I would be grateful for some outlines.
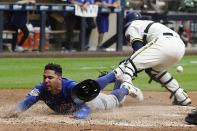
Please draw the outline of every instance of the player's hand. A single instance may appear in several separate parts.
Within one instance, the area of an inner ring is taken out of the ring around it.
[[[91,112],[90,108],[86,105],[82,105],[79,109],[78,111],[74,112],[73,116],[75,117],[73,118],[80,119],[86,119],[90,113]]]

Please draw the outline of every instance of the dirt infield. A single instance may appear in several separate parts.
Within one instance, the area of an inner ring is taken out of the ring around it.
[[[72,118],[72,115],[59,115],[55,113],[46,106],[43,102],[39,102],[25,112],[17,116],[13,117],[8,117],[8,116],[15,106],[16,102],[23,98],[27,94],[28,90],[16,89],[18,90],[0,90],[0,131],[37,131],[41,130],[46,131],[57,131],[68,130],[79,131],[86,130],[109,131],[113,130],[118,131],[134,130],[141,131],[165,131],[169,130],[186,131],[192,131],[197,130],[197,126],[187,124],[184,120],[187,113],[194,109],[197,104],[197,92],[190,92],[189,95],[193,101],[192,105],[187,107],[181,106],[175,106],[171,105],[171,100],[167,98],[169,98],[169,92],[144,92],[144,101],[140,103],[130,97],[127,98],[125,103],[122,107],[111,110],[103,111],[93,111],[87,120],[76,120]]]

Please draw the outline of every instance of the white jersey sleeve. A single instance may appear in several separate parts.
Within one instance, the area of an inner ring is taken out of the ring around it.
[[[145,21],[139,20],[135,20],[134,22],[133,20],[127,29],[125,33],[126,39],[127,37],[127,42],[128,42],[132,45],[134,41],[139,41],[143,42],[144,31],[149,23],[153,22],[151,21]]]

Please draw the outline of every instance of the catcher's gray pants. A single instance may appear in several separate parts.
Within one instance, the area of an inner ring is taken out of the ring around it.
[[[102,93],[100,93],[96,98],[91,101],[86,103],[92,110],[100,109],[98,110],[102,109],[103,110],[108,109],[112,109],[119,106],[120,104],[118,100],[114,95],[110,94],[109,95]]]

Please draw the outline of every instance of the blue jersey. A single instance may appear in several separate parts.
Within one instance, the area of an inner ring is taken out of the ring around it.
[[[35,103],[40,100],[44,101],[46,105],[56,112],[62,114],[69,113],[73,112],[77,110],[77,106],[76,105],[73,101],[71,97],[71,89],[77,84],[75,81],[64,78],[62,80],[62,87],[61,91],[58,95],[54,96],[53,97],[49,91],[48,91],[43,83],[36,85],[28,94],[25,98],[25,99],[20,102],[17,106],[17,109],[21,110],[19,111],[24,111],[30,107]]]

